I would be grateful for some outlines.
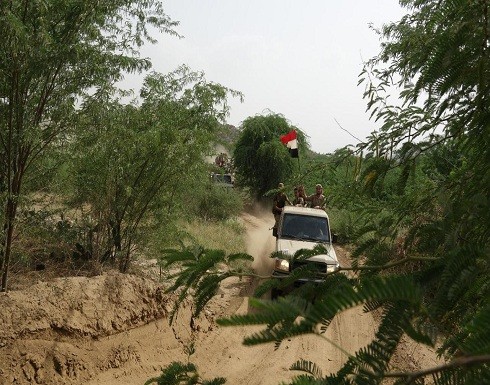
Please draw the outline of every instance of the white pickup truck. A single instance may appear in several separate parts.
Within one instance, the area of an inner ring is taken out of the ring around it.
[[[276,245],[275,252],[280,252],[281,257],[275,257],[273,276],[278,277],[284,277],[289,275],[294,269],[307,264],[315,271],[322,273],[333,272],[339,268],[337,257],[333,246],[333,242],[328,215],[324,210],[320,209],[309,208],[293,206],[285,206],[282,213],[277,228]],[[297,259],[293,258],[294,254],[301,249],[306,249],[311,250],[318,244],[323,245],[326,251],[325,253],[313,256],[306,259]],[[303,278],[294,283],[297,285],[309,281],[316,280]],[[272,296],[277,296],[277,291],[273,291]]]

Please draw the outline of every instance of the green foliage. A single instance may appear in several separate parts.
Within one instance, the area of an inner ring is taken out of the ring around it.
[[[450,349],[449,353],[453,354],[456,353],[461,353],[465,355],[474,354],[485,355],[490,351],[490,334],[488,330],[488,324],[490,316],[490,307],[487,305],[478,309],[474,318],[456,335],[451,337],[441,349]]]
[[[160,385],[193,385],[197,384],[208,385],[218,385],[223,384],[227,381],[223,378],[216,378],[212,380],[201,380],[197,372],[197,369],[195,365],[191,363],[172,362],[172,363],[163,369],[160,376],[152,378],[145,382],[145,385],[149,385],[153,384]]]
[[[250,300],[259,312],[219,320],[220,325],[264,325],[264,329],[246,338],[245,344],[274,343],[277,347],[284,339],[311,333],[321,335],[339,312],[361,305],[365,311],[381,310],[382,316],[375,338],[369,345],[352,354],[339,372],[323,377],[314,363],[300,361],[292,367],[308,373],[293,380],[293,384],[377,384],[390,377],[397,383],[421,383],[431,376],[434,384],[481,384],[490,382],[489,357],[490,288],[489,281],[490,199],[490,80],[489,1],[444,1],[402,0],[411,11],[399,22],[386,25],[380,32],[384,40],[381,53],[367,63],[361,75],[370,114],[382,126],[355,149],[346,147],[329,156],[312,158],[301,172],[278,139],[293,128],[285,118],[276,114],[246,118],[234,152],[239,181],[259,198],[282,182],[311,186],[323,183],[330,208],[336,206],[341,236],[357,243],[352,262],[355,279],[338,272],[326,275],[319,285],[309,283],[277,301]],[[19,221],[17,211],[24,192],[46,187],[41,178],[69,177],[78,203],[91,214],[87,235],[97,233],[104,243],[96,258],[117,261],[122,271],[127,270],[137,244],[141,248],[150,230],[163,229],[181,234],[173,219],[193,212],[208,218],[223,219],[240,208],[238,195],[209,190],[203,156],[209,152],[228,113],[227,96],[242,98],[240,93],[209,81],[184,65],[169,75],[153,74],[146,78],[141,94],[142,104],[121,104],[112,85],[123,73],[149,69],[151,63],[139,57],[137,50],[149,37],[149,26],[173,35],[176,24],[166,16],[160,2],[142,0],[50,1],[37,2],[0,2],[0,138],[3,144],[1,152],[0,194],[4,203],[1,250],[2,290],[6,289],[11,254],[23,259],[24,249],[12,250],[16,222],[39,243],[63,240],[60,250],[66,253],[85,231],[62,220],[51,233],[42,212],[29,213]],[[218,249],[193,246],[164,251],[161,265],[172,273],[169,290],[179,293],[171,320],[185,296],[194,295],[196,317],[227,277],[253,275],[244,266],[252,257],[241,253],[228,255]],[[389,373],[389,362],[403,334],[421,343],[433,346],[436,338],[442,341],[439,352],[447,358],[447,364],[415,373]],[[201,381],[193,364],[175,363],[147,383],[224,383],[224,379]],[[256,290],[256,296],[312,274],[306,267],[281,280],[267,282]],[[300,154],[307,154],[306,136],[298,129]],[[73,251],[81,253],[96,250],[80,244]],[[397,88],[400,103],[388,103]],[[71,157],[61,170],[56,167],[67,159]]]
[[[193,316],[198,316],[206,304],[217,292],[219,288],[219,283],[227,278],[235,275],[240,277],[249,274],[249,270],[240,265],[239,261],[253,261],[253,257],[245,253],[241,253],[226,255],[223,251],[206,249],[196,245],[192,246],[186,246],[182,245],[182,250],[172,249],[163,250],[160,265],[165,269],[180,268],[180,272],[170,273],[170,278],[175,280],[167,290],[167,292],[179,292],[179,300],[174,303],[174,307],[169,319],[172,323],[181,303],[189,294],[191,290],[195,290],[195,307],[193,311]]]
[[[2,222],[0,265],[2,272],[1,291],[7,290],[7,282],[18,201],[22,197],[24,177],[35,170],[33,166],[49,147],[58,147],[71,138],[70,131],[76,104],[83,101],[88,93],[109,87],[113,82],[120,80],[123,71],[134,72],[150,68],[148,60],[139,58],[138,48],[146,41],[153,41],[148,32],[150,27],[162,33],[177,34],[172,30],[177,24],[167,17],[160,2],[141,0],[110,0],[38,1],[28,2],[13,0],[0,2],[0,96],[0,139],[3,145],[0,155],[2,166],[0,173],[0,192],[5,194]]]
[[[421,384],[430,379],[436,384],[481,384],[489,382],[489,315],[490,173],[488,169],[490,161],[490,8],[487,1],[441,1],[403,0],[402,4],[411,11],[398,22],[385,25],[380,32],[383,42],[381,54],[366,63],[359,82],[365,84],[365,96],[371,116],[382,126],[355,148],[347,147],[326,158],[323,164],[310,165],[301,176],[291,175],[291,183],[319,180],[327,187],[330,207],[336,206],[340,228],[345,237],[356,242],[352,263],[355,279],[336,274],[327,276],[314,290],[307,284],[276,301],[250,300],[258,311],[250,314],[233,316],[219,321],[223,326],[264,325],[264,329],[246,338],[245,344],[273,343],[277,345],[285,339],[308,333],[317,333],[328,328],[333,317],[343,310],[362,305],[365,311],[381,310],[382,316],[374,341],[354,354],[337,373],[322,378],[311,362],[299,362],[294,367],[307,373],[294,379],[291,384],[379,384],[389,377],[397,384]],[[416,372],[396,373],[389,371],[389,362],[403,334],[423,344],[434,346],[436,340],[443,341],[439,352],[448,360],[445,364]],[[269,132],[258,117],[237,153],[244,165],[250,164],[263,142],[278,136]],[[254,293],[258,296],[268,290],[288,285],[297,278],[311,272],[298,270],[278,282],[268,281]],[[262,166],[253,164],[244,178],[252,186],[257,186],[254,172]],[[399,99],[394,105],[389,102],[397,93]],[[277,179],[269,186],[274,189]],[[262,164],[269,165],[267,158]]]
[[[351,282],[338,273],[332,276],[327,276],[324,282],[319,283],[316,289],[318,293],[324,293],[316,298],[314,302],[308,302],[301,296],[294,294],[272,302],[251,299],[251,304],[262,311],[256,313],[243,315],[234,315],[227,319],[221,319],[217,322],[223,326],[268,324],[267,328],[245,339],[244,343],[250,345],[267,342],[280,342],[285,339],[300,334],[314,333],[319,325],[324,328],[328,327],[332,318],[338,313],[347,309],[355,307],[363,303],[375,301],[402,301],[407,304],[412,302],[416,307],[419,303],[421,294],[419,288],[407,277],[372,278],[361,283]]]
[[[168,219],[168,215],[163,217],[158,212],[163,210],[168,213],[196,213],[223,218],[229,206],[240,207],[238,196],[223,197],[220,193],[192,197],[186,190],[201,189],[208,183],[204,157],[211,147],[220,121],[227,113],[226,97],[231,90],[206,81],[202,73],[194,73],[184,66],[167,75],[153,74],[146,78],[142,93],[146,98],[141,106],[123,105],[116,101],[104,101],[104,94],[98,94],[86,104],[78,123],[80,129],[73,147],[77,194],[80,203],[89,204],[94,216],[111,236],[106,246],[106,253],[112,262],[117,262],[121,271],[128,271],[134,245],[141,242],[141,236],[149,230],[158,228],[160,220]],[[222,198],[219,205],[213,204],[217,198]],[[228,216],[238,211],[228,211]]]
[[[60,274],[62,269],[68,272],[71,267],[78,271],[80,275],[93,272],[94,266],[92,259],[92,250],[86,248],[86,241],[90,233],[90,228],[82,218],[75,221],[65,217],[66,206],[62,205],[57,210],[44,208],[32,209],[20,209],[17,218],[17,227],[22,240],[18,242],[12,256],[18,270],[24,268],[30,269],[34,266],[59,266]],[[44,197],[45,205],[50,197]]]
[[[314,363],[307,361],[303,360],[299,360],[290,367],[290,370],[294,370],[301,371],[305,372],[309,374],[314,378],[319,379],[323,377],[321,369]]]
[[[358,232],[358,228],[363,225],[360,220],[360,216],[355,214],[357,212],[343,208],[339,208],[335,207],[329,210],[329,217],[331,224],[331,231],[337,235],[337,242],[340,244],[345,244],[351,242],[356,238]]]
[[[217,186],[213,184],[210,184],[205,186],[201,192],[197,191],[197,201],[194,207],[196,214],[201,218],[208,220],[224,220],[236,217],[243,211],[243,199],[240,193],[237,189]]]
[[[205,221],[197,217],[186,223],[183,227],[188,234],[188,239],[190,243],[199,244],[208,249],[213,249],[222,248],[233,254],[243,251],[246,247],[245,240],[243,236],[246,228],[239,218],[232,218],[225,221]],[[179,236],[172,244],[178,244],[179,239],[185,239]]]
[[[425,373],[403,373],[395,374],[389,372],[389,362],[403,334],[406,334],[418,342],[433,346],[439,335],[430,324],[437,318],[430,307],[426,307],[423,288],[425,282],[418,282],[416,276],[391,274],[384,277],[368,274],[359,279],[349,279],[343,274],[336,273],[327,275],[323,281],[314,285],[309,282],[286,297],[273,301],[250,298],[249,302],[257,311],[217,320],[220,326],[265,325],[265,329],[254,333],[244,339],[245,346],[273,342],[277,348],[284,340],[306,334],[321,334],[328,328],[333,318],[342,311],[362,305],[368,311],[381,308],[383,312],[375,339],[367,346],[351,356],[339,372],[324,377],[313,362],[299,361],[291,369],[304,371],[310,374],[296,377],[290,384],[330,383],[334,384],[369,383],[379,383],[385,376],[399,378],[398,383],[410,383],[431,374],[439,381],[449,376],[458,375],[457,384],[488,377],[488,370],[483,367],[473,370],[473,361],[455,361],[446,367],[441,367]],[[241,272],[233,272],[229,267],[233,259],[243,259],[242,254],[225,258],[223,252],[198,249],[169,250],[164,263],[169,266],[177,263],[186,267],[181,273],[176,275],[175,285],[168,290],[183,289],[181,298],[192,287],[195,291],[196,308],[202,309],[205,303],[215,294],[220,281],[233,275],[243,276]],[[468,325],[468,329],[453,338],[442,348],[446,351],[457,347],[459,352],[475,355],[474,364],[486,361],[484,353],[488,342],[488,305]],[[311,254],[299,252],[297,258],[306,258]],[[471,365],[471,369],[462,371],[459,366]],[[270,281],[263,284],[268,290],[272,287]],[[264,291],[259,289],[256,296]],[[222,273],[215,273],[218,268]],[[291,279],[296,280],[301,274]]]
[[[307,149],[306,137],[300,130],[293,126],[281,115],[271,113],[267,115],[259,115],[247,118],[242,124],[242,129],[235,146],[234,157],[238,180],[241,185],[248,187],[253,191],[255,197],[260,198],[268,191],[277,187],[278,183],[288,181],[292,176],[294,159],[289,154],[287,150],[280,140],[280,136],[289,132],[293,129],[297,130],[299,151],[303,152]]]

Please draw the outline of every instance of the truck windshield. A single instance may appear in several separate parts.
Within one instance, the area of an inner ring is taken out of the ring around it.
[[[233,185],[233,180],[231,175],[229,174],[217,174],[217,173],[211,175],[212,179],[215,183],[228,185],[231,186]]]
[[[329,235],[329,230],[328,219],[324,217],[309,216],[292,214],[286,214],[283,218],[282,226],[280,234],[281,238],[297,239],[316,242],[330,242]]]

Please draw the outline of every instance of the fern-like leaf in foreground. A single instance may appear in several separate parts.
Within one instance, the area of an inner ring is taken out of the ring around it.
[[[293,294],[275,301],[266,301],[255,299],[250,299],[250,305],[257,308],[258,312],[241,315],[234,315],[228,318],[218,319],[218,324],[222,326],[266,325],[266,328],[245,338],[243,344],[250,345],[272,342],[277,346],[283,339],[305,334],[319,333],[319,329],[325,331],[334,316],[340,312],[369,302],[376,301],[386,303],[396,301],[404,303],[406,308],[411,306],[418,307],[421,300],[421,294],[418,288],[408,277],[402,276],[401,277],[377,278],[363,281],[362,284],[355,284],[355,281],[350,282],[346,280],[335,288],[331,287],[327,290],[322,290],[322,284],[317,285],[319,296],[311,303]],[[330,284],[328,278],[325,283],[326,285]]]
[[[223,378],[218,377],[212,380],[201,380],[198,374],[196,366],[191,363],[172,362],[171,364],[162,369],[160,376],[152,378],[145,382],[145,385],[150,385],[154,384],[159,385],[194,385],[196,384],[219,385],[223,384],[227,381]]]
[[[244,262],[248,263],[254,259],[250,255],[243,253],[232,254],[228,256],[221,250],[205,249],[199,246],[186,247],[184,245],[182,250],[172,249],[167,249],[163,251],[163,255],[160,260],[161,266],[170,270],[174,269],[176,272],[170,275],[170,279],[175,280],[170,285],[166,291],[169,293],[178,293],[178,298],[174,304],[168,320],[172,323],[179,307],[187,296],[192,292],[194,297],[195,307],[193,312],[193,316],[198,316],[212,297],[217,293],[220,284],[223,280],[232,276],[241,276],[247,273],[247,269],[239,264]]]
[[[317,379],[319,379],[324,376],[323,375],[321,370],[315,363],[301,359],[293,364],[292,366],[291,364],[290,370],[294,370],[306,372],[312,376]]]

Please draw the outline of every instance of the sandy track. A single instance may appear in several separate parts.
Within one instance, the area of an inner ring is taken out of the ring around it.
[[[162,321],[155,322],[159,327],[147,325],[145,331],[160,336],[154,341],[144,340],[149,351],[156,351],[152,360],[149,355],[143,355],[139,352],[139,367],[133,364],[120,368],[111,369],[99,375],[87,384],[92,385],[112,385],[118,383],[142,383],[152,375],[158,375],[160,367],[174,361],[186,361],[184,349],[194,343],[195,353],[188,359],[197,366],[202,377],[208,379],[220,376],[227,378],[227,384],[277,384],[281,381],[291,377],[293,373],[287,369],[298,358],[313,359],[318,348],[329,350],[328,346],[312,338],[307,338],[288,341],[276,350],[272,344],[249,347],[242,345],[243,338],[261,327],[219,327],[202,319],[197,331],[190,328],[187,321],[189,314],[185,309],[174,326],[172,334]],[[242,218],[247,230],[247,252],[254,257],[254,269],[258,274],[265,275],[272,271],[272,261],[269,257],[274,247],[274,240],[270,231],[272,215],[260,217],[250,214],[244,214]],[[220,293],[209,305],[205,313],[210,319],[235,314],[243,314],[249,311],[248,296],[256,285],[255,281],[240,281],[236,279],[229,279],[223,283]],[[137,341],[142,336],[141,327],[126,333],[127,340]],[[118,335],[106,338],[115,346],[120,343]],[[337,350],[335,362],[340,362],[342,356]],[[163,347],[170,343],[173,349],[167,350]],[[323,356],[326,352],[318,352]]]
[[[4,294],[0,296],[0,372],[0,385],[21,384],[77,384],[100,385],[142,384],[149,378],[158,375],[163,367],[174,361],[193,362],[204,379],[220,376],[227,378],[227,383],[237,385],[275,385],[296,375],[287,368],[299,359],[311,360],[321,367],[324,374],[337,371],[350,355],[371,341],[377,325],[371,314],[363,313],[361,308],[352,309],[336,316],[324,336],[303,336],[286,341],[276,350],[272,344],[249,347],[242,345],[243,338],[259,328],[219,327],[214,323],[215,318],[249,312],[248,297],[256,285],[256,281],[240,281],[235,278],[225,281],[220,290],[197,322],[190,323],[190,304],[185,305],[173,325],[169,326],[166,316],[170,308],[170,298],[162,297],[161,289],[155,283],[133,276],[116,274],[92,278],[61,279],[55,282],[35,285],[31,291]],[[255,212],[241,217],[247,229],[248,253],[254,257],[254,270],[264,276],[272,271],[272,262],[269,256],[275,245],[271,232],[274,217],[269,213]],[[402,346],[400,353],[402,368],[426,366],[434,362],[434,355],[407,343]],[[337,249],[341,264],[348,262],[343,249]],[[186,354],[192,346],[194,352],[190,357]]]
[[[332,341],[336,345],[341,345],[345,351],[351,354],[371,341],[374,334],[375,323],[371,315],[363,313],[359,307],[346,312],[336,317],[323,337],[311,335],[293,339],[286,341],[276,350],[273,344],[246,347],[241,344],[244,337],[263,328],[259,327],[253,328],[221,328],[207,338],[200,341],[197,346],[197,353],[192,360],[202,368],[201,372],[207,376],[221,376],[227,378],[230,384],[240,384],[275,385],[298,374],[289,370],[290,365],[300,359],[312,361],[321,367],[324,374],[337,371],[347,359],[347,355],[328,341]],[[274,248],[274,239],[270,229],[274,223],[272,215],[257,213],[252,214],[244,214],[243,218],[248,230],[247,252],[254,257],[254,270],[261,275],[269,274],[272,270],[272,261],[269,257]],[[242,305],[237,309],[236,313],[245,313],[250,310],[247,305],[247,298],[243,298]]]

